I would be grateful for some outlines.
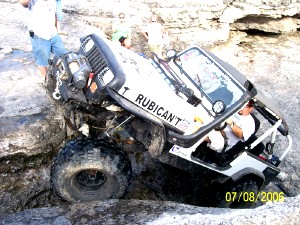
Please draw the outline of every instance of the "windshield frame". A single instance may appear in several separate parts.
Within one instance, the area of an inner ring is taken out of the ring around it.
[[[234,99],[231,102],[233,103],[225,103],[227,108],[229,107],[237,101],[243,94],[246,90],[246,88],[230,73],[221,65],[217,62],[215,58],[211,57],[206,51],[197,46],[193,46],[176,55],[173,60],[174,63],[184,75],[208,100],[212,105],[216,100],[223,100],[221,99],[212,99],[212,98],[203,88],[200,81],[198,85],[192,78],[192,75],[187,72],[182,65],[182,58],[190,51],[192,55],[196,51],[198,52],[199,58],[199,59],[203,57],[202,62],[200,60],[198,66],[204,63],[211,63],[208,65],[213,67],[215,71],[218,71],[218,74],[217,79],[218,79],[223,82],[231,82],[230,86],[231,85],[235,85],[234,86],[240,93],[237,95],[232,93]],[[199,72],[203,72],[205,70],[201,71],[199,69]],[[196,58],[197,54],[193,57]],[[208,66],[207,68],[203,68],[205,69],[209,69]],[[225,87],[229,92],[230,90]],[[188,63],[189,58],[186,62]]]

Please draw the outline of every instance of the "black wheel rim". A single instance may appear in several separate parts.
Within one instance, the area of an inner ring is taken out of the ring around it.
[[[96,190],[100,187],[106,182],[107,178],[104,173],[101,172],[97,170],[83,170],[76,174],[75,178],[81,189],[82,188],[84,190]]]

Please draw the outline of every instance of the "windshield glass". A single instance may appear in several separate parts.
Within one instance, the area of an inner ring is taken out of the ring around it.
[[[201,91],[205,94],[212,103],[218,100],[222,100],[226,105],[228,107],[236,102],[242,95],[245,90],[231,75],[212,58],[203,51],[198,48],[194,47],[178,55],[175,59],[175,63],[180,69],[195,86]]]

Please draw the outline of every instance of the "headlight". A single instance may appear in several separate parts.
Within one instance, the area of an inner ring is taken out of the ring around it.
[[[218,100],[214,102],[212,108],[213,112],[217,114],[220,114],[224,112],[226,108],[226,106],[223,101],[219,100]]]

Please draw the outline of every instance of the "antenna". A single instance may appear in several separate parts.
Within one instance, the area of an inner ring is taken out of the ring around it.
[[[285,113],[290,106],[298,95],[299,90],[299,88],[293,98],[289,104],[283,112],[284,115]]]

